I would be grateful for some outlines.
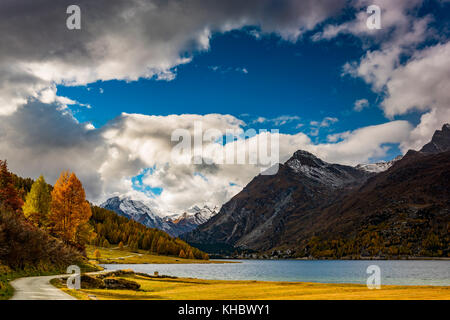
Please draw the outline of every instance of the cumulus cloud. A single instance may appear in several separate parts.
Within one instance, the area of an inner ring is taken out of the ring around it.
[[[427,112],[421,116],[421,122],[414,130],[408,140],[402,143],[402,150],[412,149],[416,149],[428,141],[429,141],[435,130],[450,121],[450,42],[445,42],[416,52],[406,64],[398,67],[392,73],[386,84],[387,97],[382,103],[382,107],[388,116],[392,116],[400,114],[405,114],[414,110]]]
[[[443,44],[439,44],[416,52],[406,64],[400,66],[393,70],[388,81],[386,82],[387,96],[383,102],[382,106],[388,116],[403,114],[413,109],[421,111],[425,111],[436,108],[450,108],[450,42]]]
[[[321,144],[309,146],[307,150],[330,162],[334,162],[351,165],[370,162],[372,159],[381,158],[386,155],[390,147],[385,144],[394,144],[401,143],[408,139],[413,129],[409,122],[401,120],[388,122],[383,124],[365,127],[352,131],[345,132],[331,137],[330,141],[340,141],[336,143]]]

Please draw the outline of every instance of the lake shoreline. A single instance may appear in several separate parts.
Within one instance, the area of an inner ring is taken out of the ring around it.
[[[242,258],[216,258],[210,259],[211,261],[218,260],[232,260],[230,261],[237,260],[262,261],[291,261],[289,260],[296,261],[450,261],[450,257],[407,257],[392,259],[393,258],[373,257],[363,257],[358,259],[352,258],[343,258],[339,259],[327,258],[282,258],[266,259],[260,258],[262,259]]]

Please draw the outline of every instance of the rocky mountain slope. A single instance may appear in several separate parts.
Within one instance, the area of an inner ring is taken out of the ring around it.
[[[380,173],[372,173],[362,169],[327,163],[304,151],[299,151],[280,168],[278,174],[271,176],[257,176],[238,194],[222,207],[218,215],[192,232],[185,235],[185,239],[194,244],[223,244],[265,252],[277,249],[296,256],[337,257],[420,255],[445,256],[449,254],[450,201],[450,156],[448,140],[450,136],[449,125],[434,134],[432,141],[419,152],[410,151],[400,160],[394,162],[390,168]]]

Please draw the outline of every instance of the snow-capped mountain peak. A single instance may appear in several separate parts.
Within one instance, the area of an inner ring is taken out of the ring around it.
[[[125,217],[136,221],[143,224],[148,227],[152,228],[156,228],[170,233],[171,226],[154,212],[147,205],[142,202],[137,200],[133,200],[128,197],[117,197],[117,196],[107,200],[107,201],[100,205],[101,207],[115,212],[120,215]]]
[[[172,219],[173,222],[178,223],[184,220],[197,225],[203,224],[219,212],[219,207],[215,206],[211,209],[208,205],[204,205],[202,209],[196,205],[193,206],[180,215]]]
[[[383,172],[389,169],[393,164],[402,159],[402,156],[397,156],[396,158],[390,161],[381,161],[376,163],[366,164],[358,164],[358,165],[354,167],[357,169],[375,173]]]
[[[100,205],[101,207],[115,212],[120,215],[138,222],[148,227],[162,230],[173,236],[177,236],[195,229],[197,226],[206,222],[213,216],[218,213],[218,207],[212,209],[205,205],[202,209],[198,206],[194,206],[190,208],[182,214],[177,214],[169,215],[165,217],[161,217],[142,201],[137,200],[133,200],[129,197],[120,197],[116,196],[109,199],[107,201]]]
[[[360,177],[360,171],[348,166],[345,166],[337,164],[330,164],[320,159],[308,152],[303,150],[298,150],[285,164],[289,167],[296,173],[305,176],[311,180],[319,183],[333,187],[338,187],[352,182]]]

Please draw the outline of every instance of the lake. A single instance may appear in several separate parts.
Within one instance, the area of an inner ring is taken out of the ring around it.
[[[348,283],[365,284],[369,275],[366,271],[368,266],[375,265],[379,266],[381,271],[381,285],[429,285],[450,286],[450,261],[422,260],[407,260],[395,261],[376,260],[369,261],[361,260],[234,260],[241,263],[207,264],[114,264],[101,265],[108,270],[131,269],[137,272],[152,274],[156,271],[161,275],[166,275],[179,277],[209,279],[214,280],[249,280],[272,281],[290,281],[332,283]]]

